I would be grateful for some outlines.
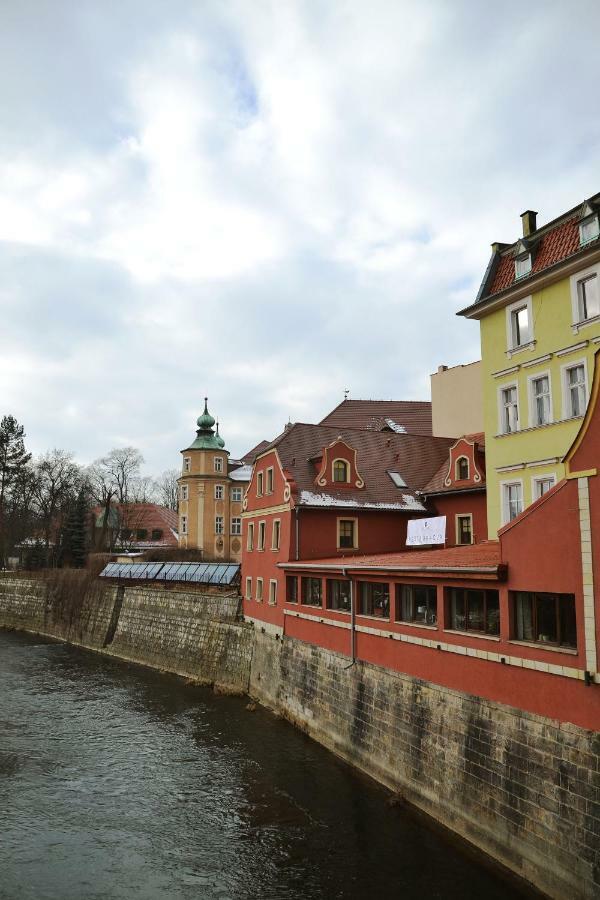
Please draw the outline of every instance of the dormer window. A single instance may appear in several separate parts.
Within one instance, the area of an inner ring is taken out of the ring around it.
[[[598,214],[593,214],[582,220],[579,224],[580,244],[583,245],[597,238],[600,234],[600,228]]]
[[[456,462],[456,480],[469,480],[469,462],[466,457],[462,456]]]
[[[515,277],[519,279],[524,277],[530,273],[532,269],[532,258],[531,253],[523,253],[515,258]]]
[[[346,461],[338,459],[333,462],[333,481],[339,483],[347,483],[349,480],[349,467]]]

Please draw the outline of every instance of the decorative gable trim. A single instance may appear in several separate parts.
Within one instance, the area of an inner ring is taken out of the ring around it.
[[[336,460],[341,460],[347,463],[350,468],[350,479],[345,484],[361,489],[366,485],[358,470],[357,461],[357,450],[344,441],[341,435],[330,444],[323,448],[319,471],[315,480],[315,484],[319,487],[332,486],[343,487],[344,482],[333,482],[332,466]],[[332,453],[333,449],[341,446],[346,449],[347,454],[342,456],[336,449],[335,455]]]
[[[485,479],[485,475],[477,464],[476,441],[471,441],[464,437],[460,437],[449,449],[449,460],[447,473],[444,481],[444,485],[447,489],[458,482],[455,476],[455,467],[457,462],[460,457],[465,456],[469,462],[470,470],[470,476],[466,483],[472,483],[477,486],[483,483]],[[453,453],[460,447],[462,452]]]

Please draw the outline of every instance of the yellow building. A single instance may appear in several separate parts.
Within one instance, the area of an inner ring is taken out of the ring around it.
[[[475,303],[458,314],[480,321],[487,477],[488,525],[490,539],[505,524],[566,475],[562,459],[578,431],[589,397],[594,352],[600,343],[600,193],[541,228],[537,228],[535,211],[522,213],[523,235],[515,244],[493,244],[491,258]]]
[[[179,547],[200,550],[203,558],[209,560],[240,561],[242,552],[241,535],[241,520],[243,496],[250,480],[251,466],[232,460],[219,433],[218,425],[215,433],[215,419],[209,414],[206,397],[204,411],[197,421],[198,428],[195,439],[189,447],[182,451],[182,474],[178,480],[179,490]]]

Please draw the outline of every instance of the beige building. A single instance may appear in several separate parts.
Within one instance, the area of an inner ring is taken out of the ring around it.
[[[209,414],[206,397],[204,411],[197,421],[198,428],[195,439],[189,447],[182,451],[182,474],[178,480],[179,490],[179,547],[199,550],[203,559],[240,562],[242,553],[241,535],[242,531],[242,501],[250,479],[251,467],[236,460],[232,460],[218,429],[214,430],[215,419]]]
[[[450,367],[439,365],[437,373],[431,374],[432,424],[432,434],[437,437],[460,437],[464,435],[480,433],[484,431],[482,365],[480,360],[469,364]]]

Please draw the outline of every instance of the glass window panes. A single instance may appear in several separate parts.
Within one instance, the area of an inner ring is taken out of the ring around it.
[[[515,259],[515,272],[516,278],[520,278],[530,273],[532,268],[532,261],[531,254],[523,254]]]
[[[360,615],[374,616],[380,618],[389,618],[389,585],[386,583],[370,582],[358,582],[359,598],[358,611]]]
[[[531,330],[529,312],[528,306],[525,306],[511,312],[513,347],[518,347],[526,344],[531,341]]]
[[[555,482],[554,476],[544,477],[534,479],[534,500],[538,499],[550,490],[554,486]]]
[[[574,595],[526,592],[516,592],[512,594],[515,639],[540,643],[547,643],[576,648],[577,642]]]
[[[595,273],[577,282],[577,286],[579,307],[579,320],[583,321],[600,315],[600,300],[598,282],[598,277]]]
[[[241,517],[231,517],[231,535],[241,535],[242,531],[242,522]]]
[[[271,544],[273,550],[278,550],[280,546],[281,523],[280,520],[273,520],[272,537],[272,546]]]
[[[396,606],[395,617],[396,621],[411,622],[426,625],[437,625],[437,590],[435,586],[423,585],[403,585],[396,585]]]
[[[532,380],[533,407],[533,423],[538,426],[548,424],[551,420],[550,389],[550,383],[549,376],[545,375]]]
[[[326,605],[328,609],[339,611],[349,612],[351,608],[351,592],[350,581],[346,579],[342,580],[332,579],[328,579],[326,583],[327,588]]]
[[[458,588],[450,588],[450,629],[461,631],[470,631],[494,635],[499,635],[499,594],[497,590],[473,590]]]
[[[515,483],[504,485],[505,501],[505,515],[506,521],[511,521],[519,515],[523,509],[523,494],[521,482],[515,482]]]
[[[339,528],[339,548],[353,548],[355,545],[354,538],[355,520],[339,520],[338,526]]]
[[[470,544],[472,543],[472,519],[471,515],[459,515],[457,518],[457,543],[461,545]]]
[[[580,241],[582,244],[592,240],[600,235],[598,215],[594,215],[589,217],[581,222],[579,226],[580,234]]]
[[[234,487],[231,491],[231,500],[234,502],[241,502],[242,498],[242,488],[238,487]]]
[[[322,587],[320,578],[310,577],[302,577],[302,603],[306,605],[315,606],[322,606],[322,594],[321,596]]]
[[[456,474],[457,480],[467,480],[469,477],[469,460],[465,457],[461,457],[457,460],[456,469]]]
[[[584,365],[580,364],[567,369],[567,380],[569,407],[569,413],[571,417],[584,415],[586,403],[586,388],[585,369]]]
[[[224,496],[224,486],[222,485],[215,485],[215,499],[218,500],[222,500]]]
[[[288,603],[298,603],[298,580],[297,576],[286,576],[286,599]]]
[[[518,411],[517,388],[515,385],[507,388],[502,389],[501,393],[502,411],[502,429],[503,433],[510,433],[518,430]]]
[[[334,482],[348,482],[348,465],[346,461],[340,460],[335,460],[333,467],[333,478]]]

